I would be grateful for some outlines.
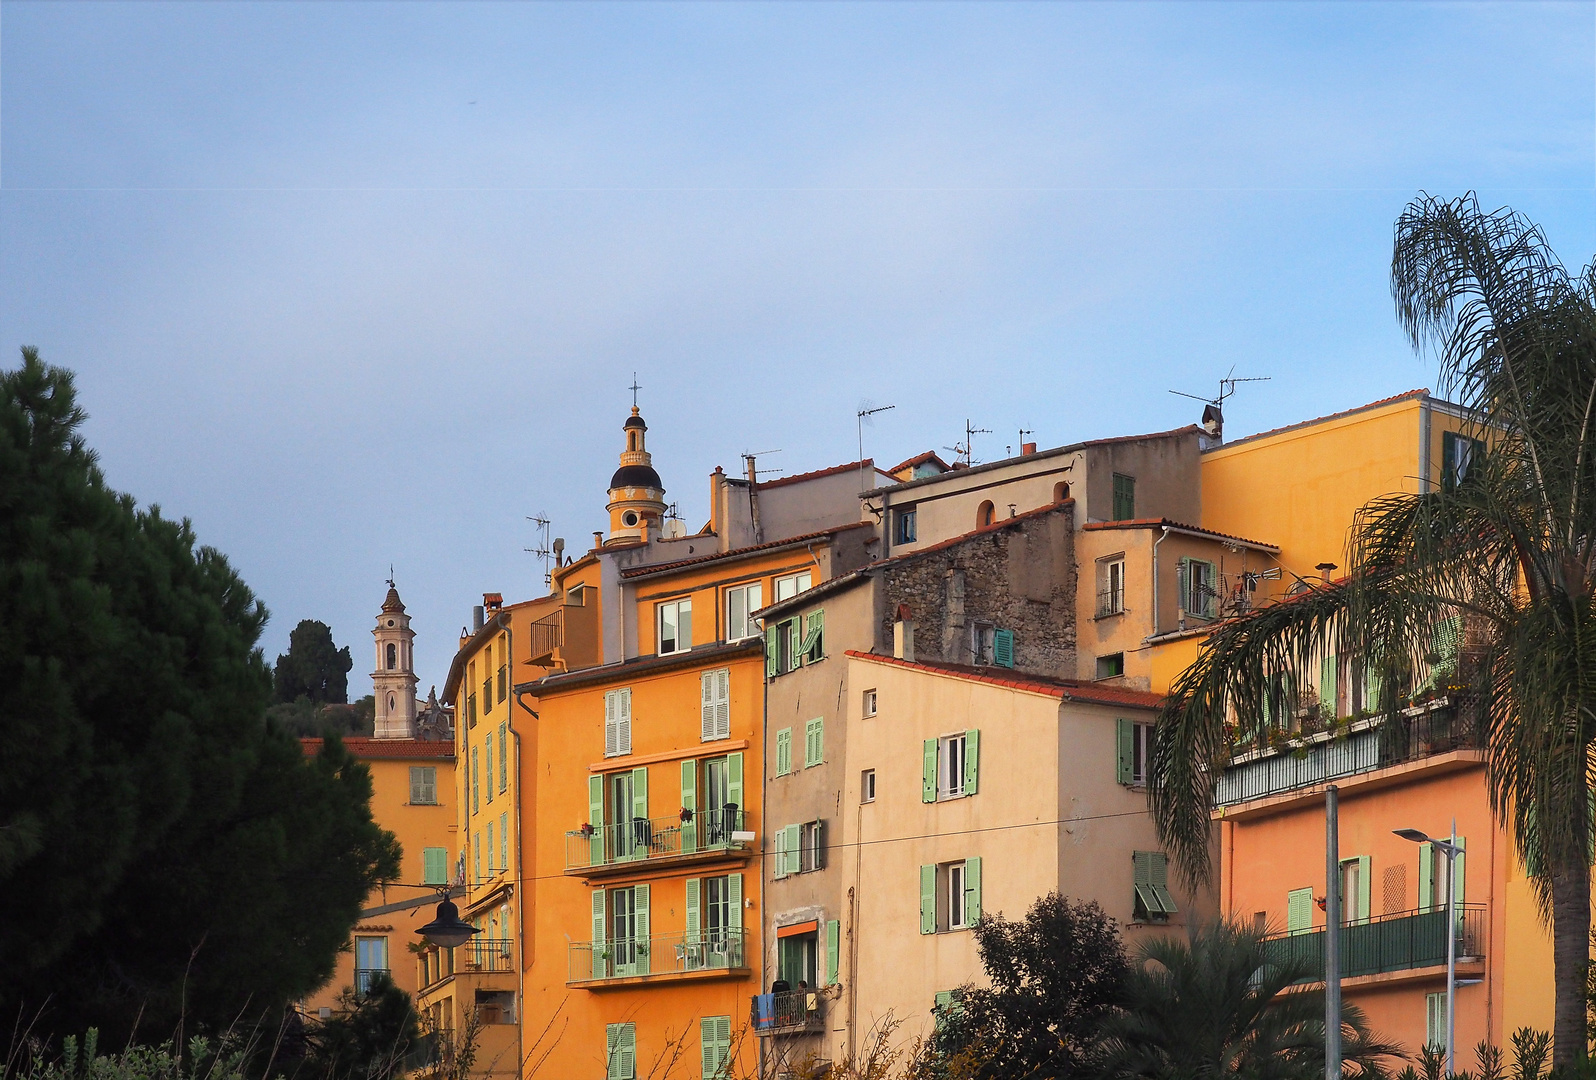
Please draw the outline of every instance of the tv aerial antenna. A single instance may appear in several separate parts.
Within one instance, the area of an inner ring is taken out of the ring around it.
[[[543,561],[545,586],[552,585],[552,576],[550,562],[555,552],[550,540],[551,519],[539,514],[525,517],[534,523],[536,536],[535,546],[522,549]]]
[[[1168,391],[1172,394],[1206,403],[1201,424],[1213,435],[1218,435],[1223,425],[1223,404],[1229,397],[1234,395],[1238,384],[1262,381],[1271,381],[1272,377],[1233,377],[1234,364],[1227,375],[1219,380],[1219,391],[1217,396],[1210,398],[1173,390]]]
[[[766,456],[782,452],[781,448],[767,451],[751,452],[744,452],[740,455],[744,462],[746,479],[752,484],[757,482],[760,475],[781,473],[783,470],[778,469],[757,469],[756,464],[757,459],[762,456]]]
[[[963,443],[943,448],[954,454],[956,458],[963,458],[967,468],[976,464],[973,454],[973,435],[978,434],[992,433],[990,429],[979,429],[973,428],[971,420],[967,419],[965,430],[965,439]]]
[[[873,424],[870,418],[877,414],[895,409],[894,403],[878,407],[869,399],[864,399],[859,404],[856,414],[856,424],[858,436],[858,459],[861,463],[864,459],[862,434],[864,425]]]

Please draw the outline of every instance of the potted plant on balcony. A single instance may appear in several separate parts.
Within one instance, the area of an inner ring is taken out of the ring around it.
[[[694,811],[686,807],[681,807],[679,811],[679,820],[684,824],[692,821],[694,817]]]
[[[589,822],[582,823],[577,832],[585,838],[590,838],[594,832],[594,826]]]

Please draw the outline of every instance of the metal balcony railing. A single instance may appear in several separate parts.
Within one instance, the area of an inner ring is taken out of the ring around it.
[[[824,1001],[816,990],[799,990],[787,992],[756,995],[750,1001],[750,1024],[756,1035],[790,1034],[824,1030]]]
[[[569,947],[569,981],[576,983],[650,975],[746,968],[745,931],[739,928],[721,930],[654,935],[650,937],[592,942],[572,942]]]
[[[552,652],[561,646],[563,639],[563,620],[561,611],[531,623],[528,627],[530,643],[529,657],[538,657]]]
[[[688,821],[679,816],[652,819],[636,818],[626,822],[567,832],[566,869],[579,869],[699,853],[715,853],[744,848],[746,841],[736,839],[734,834],[746,832],[749,814],[730,805],[722,809],[697,811]]]
[[[509,939],[492,939],[476,938],[456,950],[456,960],[457,970],[465,972],[508,972],[513,970],[513,942]]]
[[[1226,768],[1216,782],[1215,801],[1218,806],[1228,806],[1456,750],[1485,748],[1484,734],[1470,708],[1442,698],[1383,721],[1372,719],[1358,722],[1349,734],[1335,735],[1327,731],[1288,733],[1278,746],[1250,754]]]
[[[1391,914],[1342,926],[1339,939],[1342,978],[1445,965],[1447,954],[1447,915],[1444,907],[1433,911],[1416,911]],[[1271,961],[1297,963],[1308,973],[1297,981],[1307,983],[1324,981],[1325,929],[1321,927],[1315,930],[1271,936],[1264,944]],[[1460,960],[1476,960],[1484,955],[1487,925],[1486,905],[1459,905],[1456,916],[1457,956]]]
[[[391,973],[389,969],[385,968],[354,968],[354,987],[358,995],[365,995],[370,993],[374,984],[380,980],[386,980],[391,981]]]
[[[1099,590],[1097,594],[1096,616],[1100,618],[1124,612],[1124,592],[1123,588]]]

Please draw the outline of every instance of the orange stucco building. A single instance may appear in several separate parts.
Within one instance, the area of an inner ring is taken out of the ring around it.
[[[1430,849],[1392,835],[1404,827],[1445,839],[1455,819],[1462,854],[1454,875],[1459,900],[1456,1035],[1461,1067],[1480,1038],[1501,1045],[1518,1026],[1551,1027],[1550,937],[1539,920],[1512,843],[1490,814],[1485,783],[1484,744],[1467,700],[1441,686],[1416,687],[1390,721],[1373,715],[1374,697],[1356,657],[1323,657],[1308,700],[1286,702],[1280,723],[1288,739],[1274,746],[1238,747],[1216,787],[1217,879],[1222,911],[1279,935],[1275,947],[1322,960],[1326,897],[1325,787],[1334,782],[1339,794],[1339,889],[1344,921],[1341,934],[1344,1000],[1363,1008],[1376,1032],[1412,1050],[1445,1040],[1445,862]],[[1281,573],[1274,580],[1225,580],[1226,614],[1309,590],[1347,564],[1348,533],[1358,509],[1381,494],[1427,491],[1455,466],[1464,418],[1456,407],[1417,391],[1357,409],[1206,449],[1202,455],[1203,526],[1218,532],[1256,536],[1276,546]],[[1154,690],[1166,690],[1195,656],[1208,629],[1194,626],[1150,640]],[[1463,636],[1437,664],[1466,665],[1472,649]]]

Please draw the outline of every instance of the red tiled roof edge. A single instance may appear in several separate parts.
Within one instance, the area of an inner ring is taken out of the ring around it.
[[[936,674],[1054,697],[1062,700],[1153,709],[1161,708],[1164,700],[1163,696],[1147,692],[1095,685],[1082,685],[1061,681],[1045,681],[1018,675],[1011,677],[985,675],[956,667],[901,659],[857,650],[847,650],[846,655],[852,658]]]
[[[763,490],[825,477],[851,471],[867,469],[874,471],[873,459],[867,458],[862,460],[785,477],[780,477],[771,481],[761,482],[756,485],[757,490]]]
[[[342,739],[344,746],[358,759],[455,759],[453,741],[407,739],[380,739],[369,737],[348,737]],[[318,737],[301,737],[300,740],[305,757],[315,757],[320,751],[325,739]]]
[[[1165,518],[1145,518],[1106,522],[1089,522],[1082,526],[1083,531],[1105,531],[1121,529],[1143,529],[1160,528],[1167,526],[1205,535],[1220,539],[1228,539],[1278,552],[1279,546],[1180,522]]]
[[[639,577],[713,560],[731,558],[764,550],[802,543],[863,527],[874,527],[872,522],[861,521],[835,526],[814,532],[723,552],[716,552],[672,562],[632,568],[621,572],[621,578]]]
[[[1407,400],[1431,396],[1428,388],[1421,388],[1384,398],[1335,413],[1309,419],[1246,436],[1214,447],[1208,452],[1213,452],[1271,436],[1322,423],[1347,417],[1366,411]]]
[[[928,450],[897,465],[886,471],[890,476],[904,469],[910,468],[929,461],[935,461],[947,472],[951,467],[933,450]]]

